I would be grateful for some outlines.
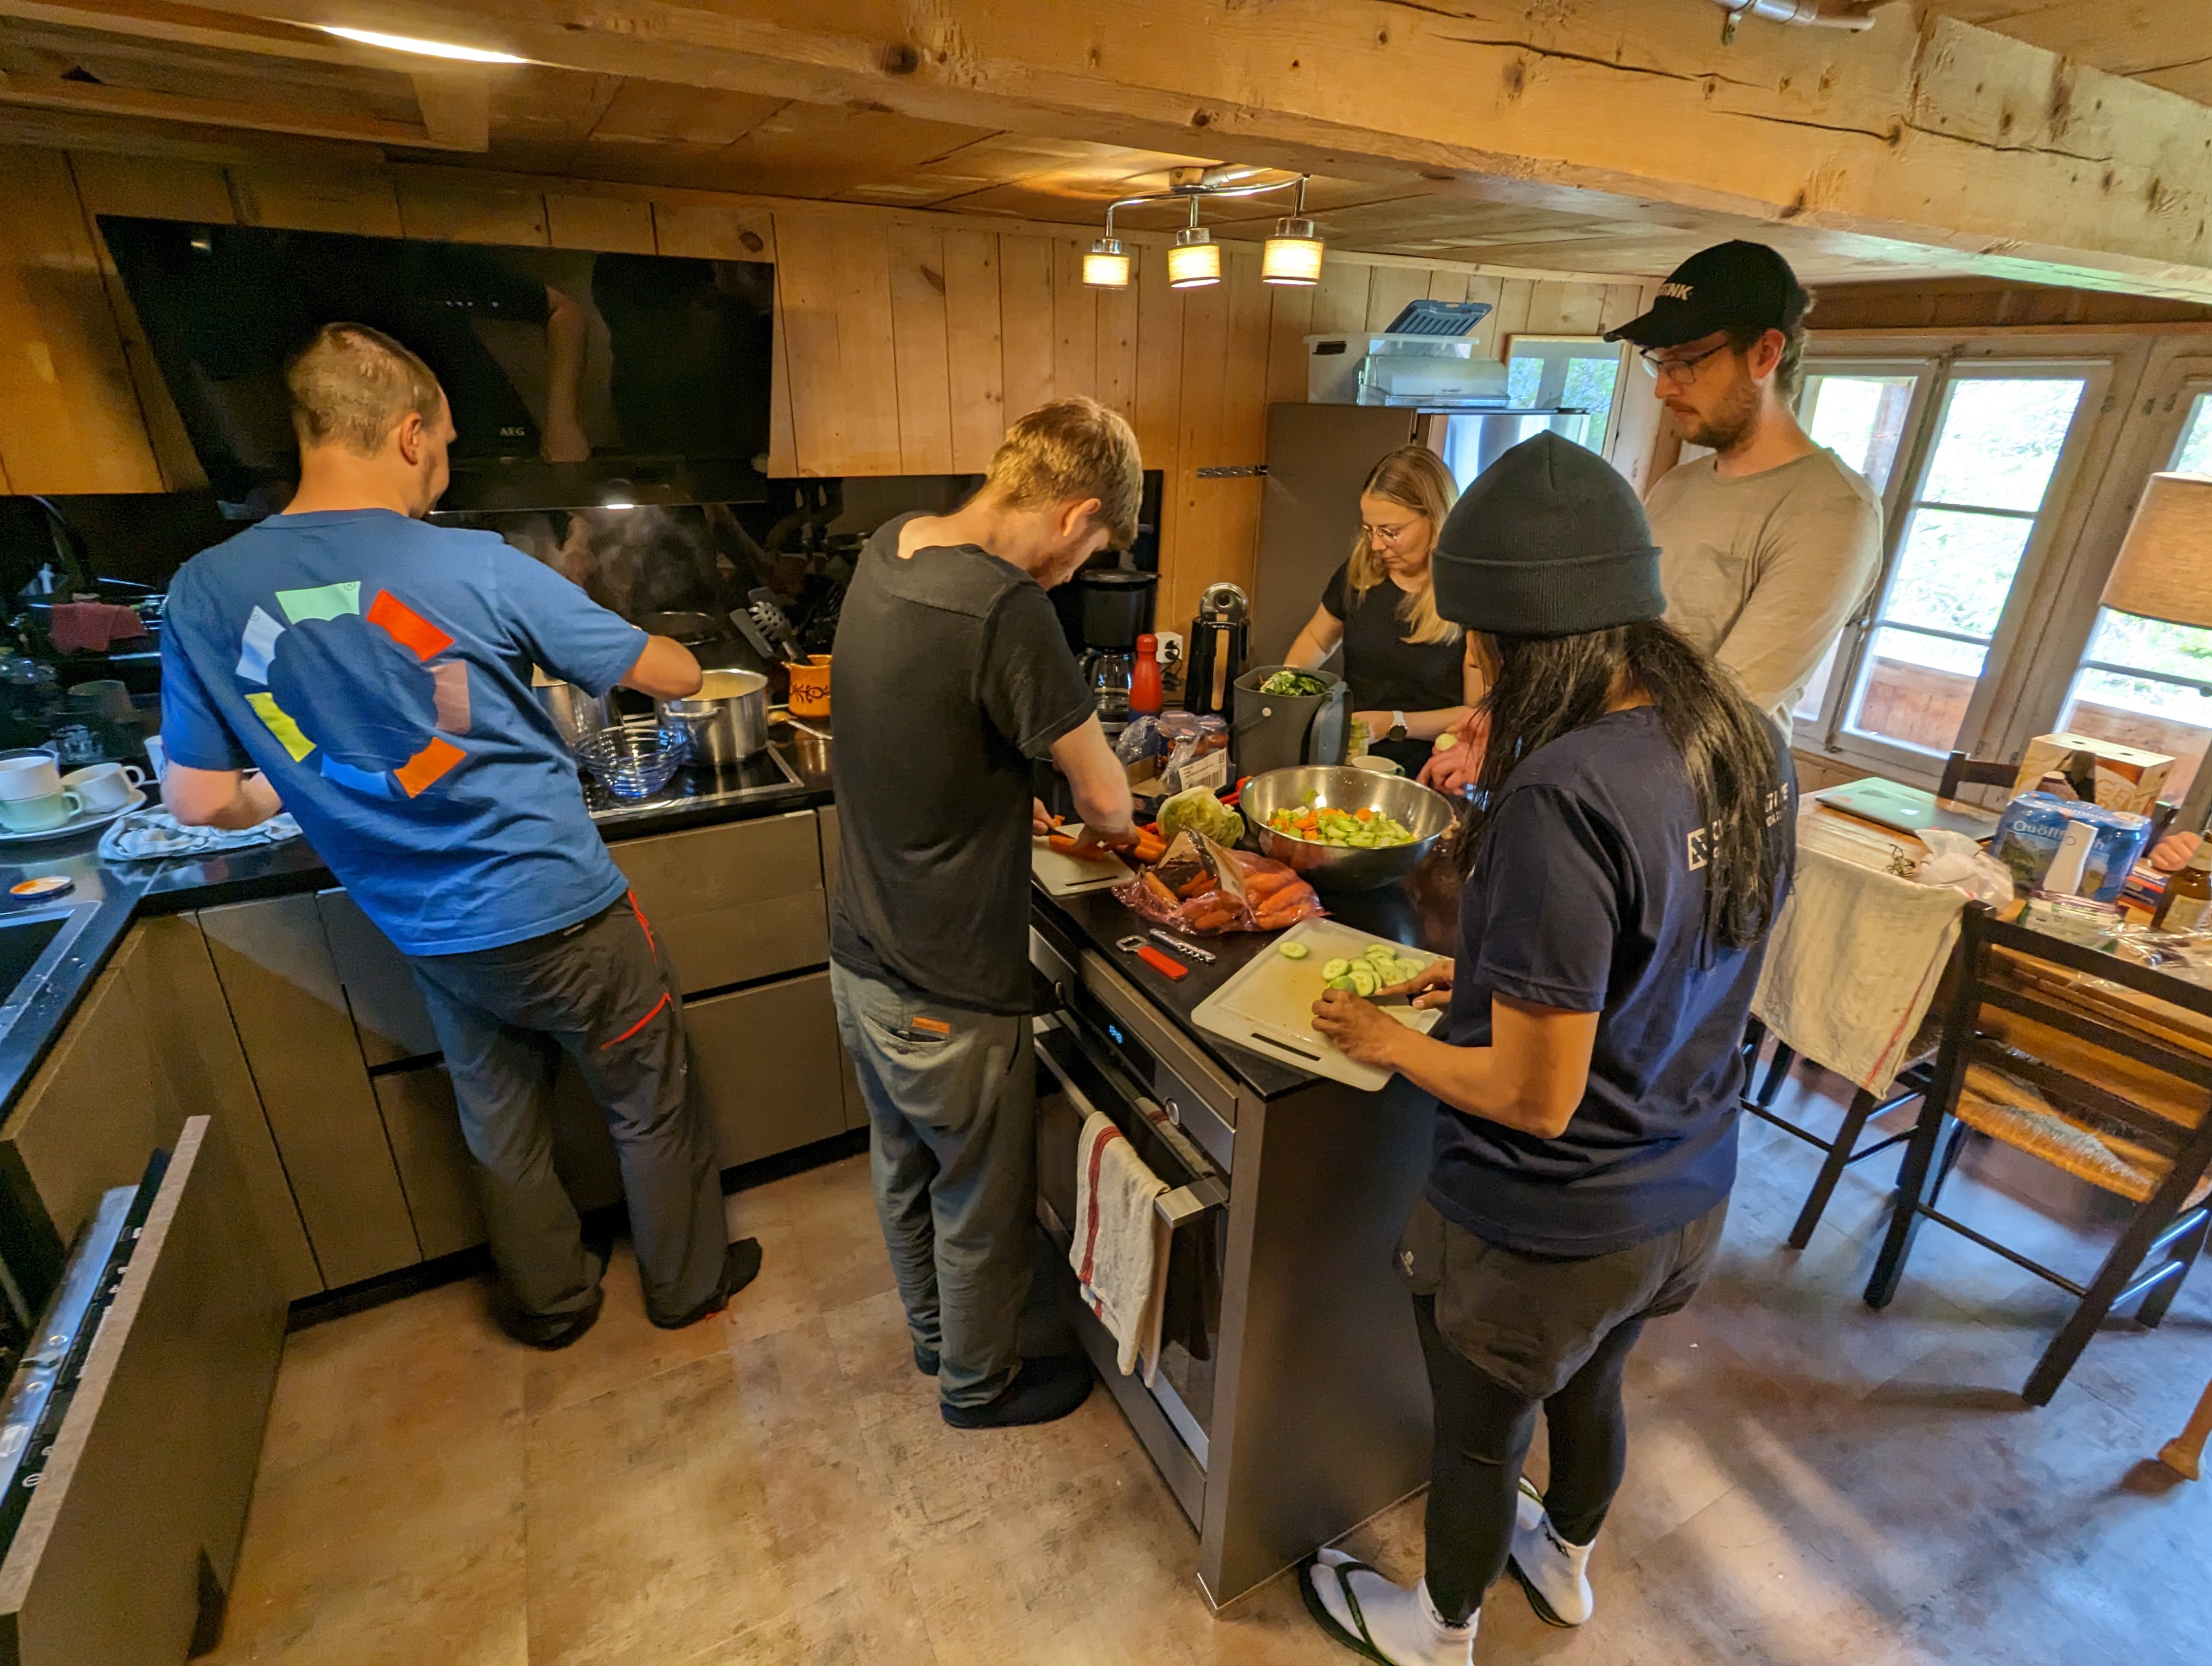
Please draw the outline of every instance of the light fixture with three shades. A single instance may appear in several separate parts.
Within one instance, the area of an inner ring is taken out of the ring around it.
[[[1090,287],[1126,289],[1133,275],[1133,253],[1114,234],[1115,211],[1139,205],[1187,199],[1189,203],[1189,223],[1176,233],[1167,256],[1170,286],[1182,290],[1218,283],[1223,271],[1221,248],[1199,222],[1200,200],[1211,197],[1240,197],[1294,188],[1297,194],[1294,214],[1278,220],[1262,250],[1262,282],[1276,285],[1311,285],[1317,283],[1322,264],[1323,243],[1304,210],[1308,176],[1256,184],[1243,182],[1243,170],[1218,167],[1176,169],[1169,192],[1121,198],[1107,206],[1103,235],[1093,242],[1083,262],[1083,282]]]

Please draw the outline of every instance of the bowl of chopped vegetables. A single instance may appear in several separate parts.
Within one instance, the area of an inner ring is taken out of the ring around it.
[[[1345,766],[1304,766],[1267,772],[1245,783],[1239,804],[1261,854],[1288,864],[1320,890],[1359,891],[1394,883],[1412,872],[1455,824],[1453,801],[1412,780]]]

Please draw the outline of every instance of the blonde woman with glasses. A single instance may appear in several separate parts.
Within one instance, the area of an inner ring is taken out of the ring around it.
[[[1372,748],[1412,774],[1428,758],[1435,736],[1459,727],[1481,694],[1479,675],[1468,663],[1462,629],[1438,615],[1431,587],[1431,559],[1437,532],[1458,496],[1453,477],[1439,455],[1424,447],[1409,446],[1389,453],[1374,466],[1358,498],[1362,527],[1348,560],[1330,579],[1316,611],[1290,648],[1286,662],[1303,669],[1318,669],[1340,648],[1356,716],[1366,724]]]

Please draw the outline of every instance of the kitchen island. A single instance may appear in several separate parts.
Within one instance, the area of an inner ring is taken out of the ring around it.
[[[1153,1389],[1116,1370],[1114,1342],[1080,1301],[1064,1262],[1057,1268],[1063,1308],[1200,1537],[1199,1578],[1217,1608],[1237,1600],[1291,1563],[1426,1483],[1431,1442],[1430,1394],[1408,1300],[1394,1268],[1398,1237],[1429,1165],[1434,1101],[1400,1079],[1367,1093],[1238,1048],[1197,1025],[1195,1007],[1256,956],[1272,952],[1276,933],[1242,933],[1205,939],[1218,958],[1173,981],[1115,946],[1142,922],[1103,891],[1055,899],[1035,891],[1031,958],[1053,1010],[1040,1024],[1040,1222],[1065,1250],[1074,1192],[1073,1128],[1094,1107],[1114,1117],[1177,1198],[1170,1290],[1205,1289],[1204,1322],[1170,1327],[1202,1337],[1203,1360],[1171,1343]],[[1325,898],[1334,917],[1377,936],[1449,952],[1456,884],[1437,861],[1405,885]]]

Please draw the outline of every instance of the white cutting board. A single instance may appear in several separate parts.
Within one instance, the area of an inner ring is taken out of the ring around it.
[[[1357,959],[1376,943],[1390,943],[1398,954],[1428,965],[1441,957],[1318,916],[1298,923],[1195,1007],[1193,1016],[1199,1026],[1247,1049],[1293,1067],[1368,1091],[1380,1090],[1393,1073],[1353,1061],[1313,1030],[1311,1008],[1326,988],[1321,968],[1331,958]],[[1413,1029],[1426,1034],[1442,1018],[1442,1010],[1393,1006],[1382,1009]],[[1305,958],[1293,959],[1279,952],[1281,943],[1302,943],[1310,951]]]
[[[1131,879],[1133,872],[1119,857],[1109,853],[1098,859],[1079,859],[1051,850],[1046,838],[1037,837],[1032,841],[1032,874],[1051,897],[1065,897],[1110,887]],[[1064,836],[1077,836],[1083,831],[1079,824],[1067,824],[1057,830]]]

